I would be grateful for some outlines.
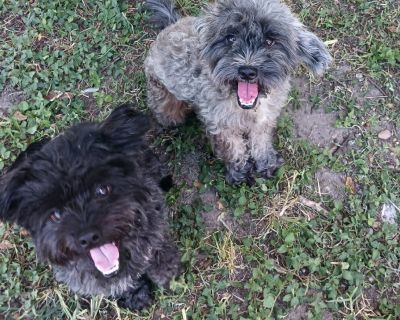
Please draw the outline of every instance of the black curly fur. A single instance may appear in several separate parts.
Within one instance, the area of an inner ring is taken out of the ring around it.
[[[168,236],[167,210],[162,192],[171,186],[171,176],[163,177],[161,164],[143,138],[150,126],[147,117],[137,113],[127,104],[115,109],[104,122],[78,124],[52,140],[48,139],[36,142],[29,147],[0,179],[0,219],[15,222],[29,230],[33,238],[38,256],[41,260],[52,264],[57,279],[65,283],[74,291],[87,295],[101,294],[118,297],[130,297],[131,301],[125,301],[128,307],[140,309],[151,302],[150,286],[142,284],[144,277],[153,284],[164,286],[177,274],[179,257],[176,247]],[[89,254],[89,250],[107,243],[118,244],[120,268],[117,273],[108,279],[96,268]],[[94,230],[98,234],[97,243],[84,248],[79,237]],[[95,194],[99,187],[105,187],[109,192],[105,195]],[[53,221],[55,209],[61,215],[61,219]],[[170,264],[159,265],[160,256]],[[141,292],[141,296],[135,299],[133,292]]]

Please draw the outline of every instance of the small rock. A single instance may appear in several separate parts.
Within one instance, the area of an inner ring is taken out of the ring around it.
[[[392,133],[388,130],[387,129],[382,131],[378,134],[379,139],[384,140],[388,140],[392,135]]]
[[[384,204],[382,208],[381,215],[382,221],[386,223],[393,224],[397,224],[396,221],[397,217],[396,206],[392,204]]]

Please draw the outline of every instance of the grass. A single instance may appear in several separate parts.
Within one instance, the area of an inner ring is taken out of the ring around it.
[[[399,231],[397,226],[384,223],[379,214],[384,203],[400,205],[400,140],[399,93],[400,65],[399,6],[392,0],[371,1],[363,0],[306,2],[293,0],[287,2],[305,23],[327,41],[336,63],[323,79],[305,79],[311,92],[294,89],[286,112],[282,115],[278,128],[276,145],[287,161],[274,179],[257,181],[254,186],[230,187],[224,183],[222,162],[215,160],[199,123],[192,119],[186,124],[157,136],[154,141],[156,148],[164,153],[178,184],[166,197],[171,209],[172,228],[182,255],[183,273],[173,284],[170,292],[159,291],[153,307],[137,315],[119,308],[103,296],[89,299],[76,296],[54,281],[49,267],[36,262],[33,246],[25,232],[17,227],[0,223],[0,318],[19,319],[284,319],[400,319]],[[147,49],[155,35],[145,24],[140,1],[35,1],[25,2],[0,0],[0,103],[5,97],[15,106],[0,117],[0,169],[8,166],[29,143],[44,136],[55,136],[66,127],[79,121],[102,119],[119,102],[134,101],[140,110],[145,110],[145,80],[142,64]],[[348,130],[347,147],[319,148],[306,139],[296,139],[297,126],[292,113],[308,103],[315,112],[337,113],[336,127]],[[325,194],[316,182],[315,174],[324,167],[345,177],[344,196],[335,199]],[[184,13],[197,14],[202,1],[178,0]],[[385,142],[377,137],[380,131],[389,128],[393,136]]]

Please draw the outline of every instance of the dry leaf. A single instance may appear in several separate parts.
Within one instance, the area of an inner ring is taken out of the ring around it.
[[[368,158],[369,164],[371,164],[372,165],[374,161],[374,155],[372,154],[368,154]]]
[[[193,183],[194,187],[199,188],[203,185],[198,181],[196,181]]]
[[[20,233],[19,231],[20,236],[27,237],[31,236],[30,235],[29,231],[25,229],[21,228],[23,229],[20,229]]]
[[[54,91],[50,91],[48,95],[45,98],[48,100],[53,101],[59,99],[67,99],[71,100],[74,96],[74,94],[70,92]]]
[[[81,94],[89,94],[94,93],[99,91],[99,88],[88,88],[83,90],[82,89]]]
[[[376,230],[380,228],[381,226],[381,222],[377,220],[375,220],[372,227],[373,227],[374,230]]]
[[[392,33],[396,33],[397,31],[397,27],[394,25],[387,27],[387,30]]]
[[[302,196],[300,196],[299,199],[300,203],[305,206],[315,210],[320,213],[322,213],[321,212],[326,214],[327,212],[327,211],[321,204],[308,199]]]
[[[356,190],[355,184],[353,180],[349,175],[346,179],[346,181],[345,185],[347,189],[351,194],[355,194]]]
[[[9,249],[13,248],[13,245],[7,240],[2,240],[4,241],[0,242],[0,251],[8,250]]]
[[[23,115],[20,111],[16,111],[14,114],[14,118],[18,120],[19,121],[25,121],[27,118],[27,116]]]

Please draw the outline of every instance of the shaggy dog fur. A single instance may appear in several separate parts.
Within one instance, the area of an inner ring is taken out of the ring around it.
[[[141,309],[151,303],[153,285],[166,286],[177,273],[179,261],[178,251],[168,234],[167,212],[162,191],[169,187],[169,177],[162,179],[162,166],[143,140],[149,124],[147,118],[137,114],[126,104],[115,109],[102,124],[91,123],[79,124],[52,140],[47,139],[30,145],[26,151],[20,155],[14,164],[0,179],[0,218],[17,223],[29,230],[34,241],[38,258],[52,265],[56,279],[67,284],[72,290],[84,295],[96,295],[101,294],[119,299],[120,305],[133,309]]]
[[[218,0],[207,8],[202,16],[180,18],[169,0],[147,0],[147,6],[153,14],[152,21],[163,29],[151,47],[145,63],[145,70],[148,82],[148,104],[159,122],[166,126],[182,123],[190,109],[194,110],[205,126],[216,155],[225,161],[227,171],[226,178],[229,183],[236,184],[252,178],[254,170],[258,176],[269,178],[284,162],[272,145],[273,132],[282,108],[286,103],[290,85],[290,74],[301,62],[316,74],[322,74],[332,60],[325,46],[317,36],[309,31],[294,17],[286,6],[275,0]]]

